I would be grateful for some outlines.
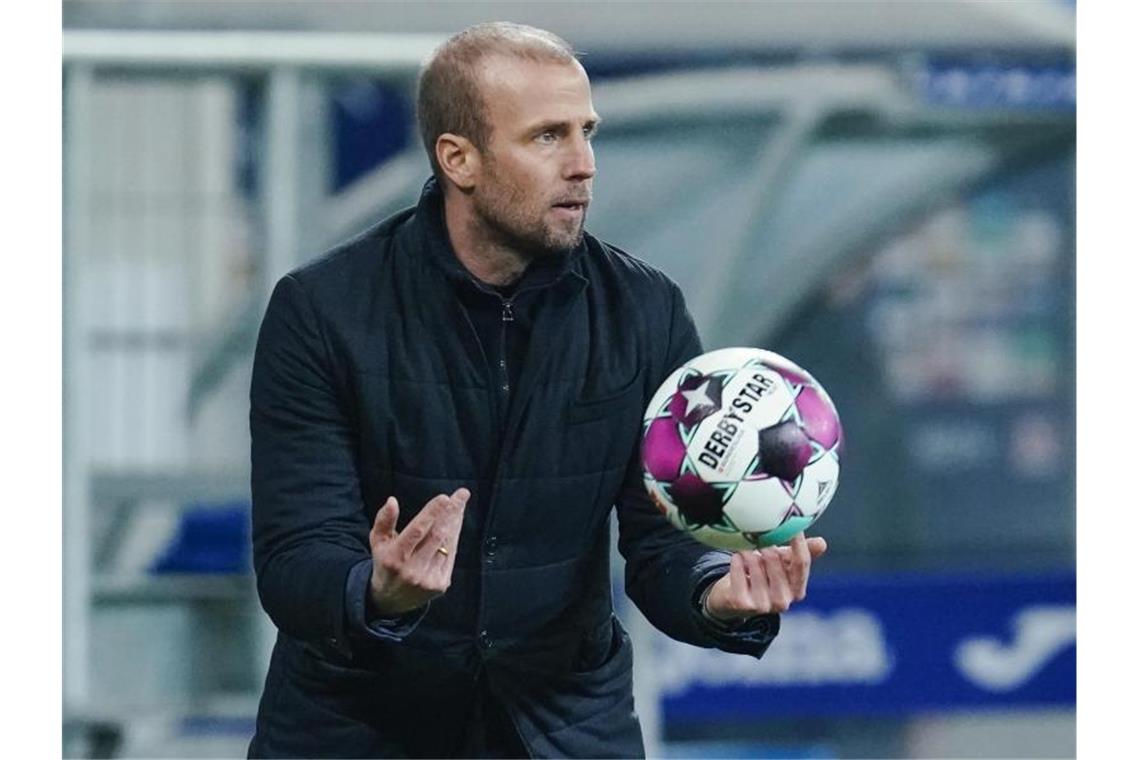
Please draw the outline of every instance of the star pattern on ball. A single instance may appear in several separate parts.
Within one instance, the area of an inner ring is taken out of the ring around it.
[[[761,431],[761,443],[758,450],[744,470],[741,481],[755,481],[776,480],[792,500],[798,499],[804,481],[803,470],[807,463],[813,462],[825,453],[815,442],[806,441],[811,450],[805,463],[805,453],[802,449],[803,441],[792,440],[800,445],[800,450],[797,456],[790,458],[777,444],[783,443],[777,429],[783,426],[793,426],[797,424],[790,411],[785,413],[780,424]],[[764,460],[766,451],[770,461]],[[775,443],[765,444],[766,439]]]
[[[693,390],[681,391],[681,395],[686,399],[687,403],[684,415],[689,418],[693,411],[702,407],[714,407],[715,403],[708,393],[711,380],[706,379],[697,389]]]
[[[738,528],[732,520],[727,514],[722,512],[719,518],[714,522],[709,523],[692,520],[682,512],[678,511],[677,515],[685,529],[692,531],[704,528],[726,533],[732,533],[739,532]]]
[[[723,482],[704,482],[694,472],[683,474],[674,482],[659,484],[666,496],[677,508],[677,517],[686,529],[708,528],[719,531],[734,532],[738,530],[732,521],[724,511],[724,506],[731,498],[739,484],[739,481]]]
[[[669,414],[675,419],[682,431],[682,438],[689,439],[701,422],[721,409],[723,390],[735,372],[717,372],[706,374],[693,372],[685,375],[678,383],[677,389],[667,404]]]

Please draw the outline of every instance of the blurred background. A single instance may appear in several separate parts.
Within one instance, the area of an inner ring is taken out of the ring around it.
[[[274,631],[258,605],[250,569],[248,387],[254,342],[269,290],[281,274],[415,200],[429,169],[414,127],[414,80],[420,62],[446,36],[480,20],[510,20],[549,28],[581,50],[605,124],[595,143],[599,170],[588,228],[664,270],[682,286],[708,349],[732,345],[769,347],[806,367],[826,386],[841,412],[848,444],[839,494],[814,529],[832,548],[813,571],[809,598],[784,617],[782,633],[761,662],[676,644],[653,632],[615,586],[622,616],[635,639],[637,703],[651,757],[1062,757],[1075,755],[1075,23],[1073,2],[591,3],[146,2],[63,2],[64,179],[64,755],[68,757],[244,757]]]

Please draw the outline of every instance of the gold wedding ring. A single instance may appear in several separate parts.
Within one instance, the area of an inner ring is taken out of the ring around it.
[[[445,546],[441,545],[437,547],[436,551],[441,554],[445,556],[450,555],[448,550]]]

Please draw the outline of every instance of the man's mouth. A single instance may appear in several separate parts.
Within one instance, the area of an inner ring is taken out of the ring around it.
[[[584,211],[589,204],[590,200],[586,199],[580,200],[571,200],[563,201],[553,204],[555,208],[560,208],[575,211]]]

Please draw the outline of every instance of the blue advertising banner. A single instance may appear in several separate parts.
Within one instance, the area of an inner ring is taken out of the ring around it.
[[[1070,60],[1058,61],[1051,65],[1028,63],[1018,64],[963,60],[930,60],[915,73],[917,89],[927,103],[952,107],[971,108],[1049,109],[1064,110],[1075,108],[1076,98],[1076,79],[1075,64]]]
[[[874,715],[914,713],[933,710],[1075,705],[1076,686],[1076,581],[1072,573],[1045,576],[887,575],[813,577],[808,599],[783,616],[781,633],[761,660],[687,646],[663,638],[657,645],[654,673],[663,696],[663,717],[667,722],[800,715]]]

